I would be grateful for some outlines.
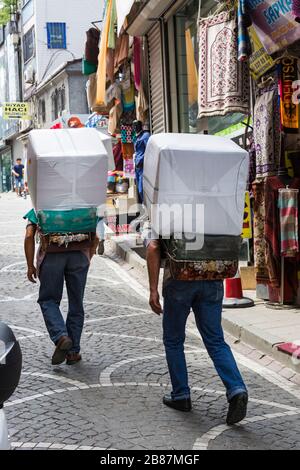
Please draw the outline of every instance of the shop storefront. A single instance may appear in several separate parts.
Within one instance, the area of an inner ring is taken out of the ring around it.
[[[138,116],[150,132],[204,133],[227,136],[248,150],[250,155],[249,188],[245,204],[244,249],[243,258],[252,269],[258,296],[272,303],[299,303],[300,264],[298,224],[300,179],[300,119],[299,90],[300,40],[299,5],[297,1],[275,2],[270,0],[254,1],[175,0],[135,2],[127,0],[128,14],[123,27],[113,27],[117,22],[115,3],[109,0],[103,28],[95,75],[89,79],[90,97],[94,97],[93,111],[105,114],[105,107],[109,121],[108,130],[115,137],[124,160],[131,163],[134,150],[134,137],[131,132],[132,121]]]
[[[227,135],[249,151],[251,162],[249,178],[250,210],[246,200],[245,211],[245,235],[243,259],[253,266],[258,296],[274,304],[281,303],[298,304],[300,269],[298,221],[300,161],[299,96],[296,91],[299,78],[300,52],[300,28],[297,2],[290,1],[278,6],[269,0],[258,2],[247,1],[243,2],[226,1],[222,2],[190,0],[173,2],[169,9],[164,9],[159,21],[145,32],[138,16],[129,26],[128,31],[132,34],[146,33],[148,39],[150,74],[150,101],[152,130]],[[151,70],[151,59],[155,64]]]
[[[0,151],[0,192],[7,192],[11,190],[12,188],[12,179],[11,175],[12,163],[12,154],[11,149],[10,147],[6,147],[6,148]]]

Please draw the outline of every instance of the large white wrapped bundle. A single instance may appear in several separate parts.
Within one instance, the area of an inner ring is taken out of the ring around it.
[[[150,215],[152,228],[158,235],[167,236],[175,232],[198,233],[209,235],[223,235],[240,236],[242,229],[246,184],[248,176],[249,162],[249,154],[229,139],[205,135],[179,134],[158,134],[151,137],[147,146],[144,165],[144,193],[145,203]],[[200,207],[204,207],[204,228],[200,224],[201,213]],[[167,206],[173,210],[168,215]]]
[[[36,211],[63,211],[96,207],[105,204],[106,200],[107,175],[108,167],[108,155],[99,132],[94,129],[84,128],[80,129],[46,130],[35,130],[30,132],[27,157],[27,165],[28,185],[33,205]]]

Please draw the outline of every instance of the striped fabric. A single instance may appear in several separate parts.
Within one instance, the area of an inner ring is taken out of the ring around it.
[[[295,257],[299,250],[298,227],[298,201],[299,189],[291,189],[279,189],[279,193],[278,204],[280,212],[280,220],[281,242],[281,254],[286,257]]]

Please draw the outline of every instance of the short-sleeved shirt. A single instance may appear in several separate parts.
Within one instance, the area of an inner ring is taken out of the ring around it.
[[[15,165],[13,168],[13,169],[18,175],[18,177],[16,177],[20,179],[23,178],[24,165],[22,164],[18,165]]]
[[[31,209],[23,218],[28,221],[27,227],[29,226],[33,226],[37,228],[38,228],[38,218],[34,209]],[[36,258],[37,268],[38,275],[43,261],[44,260],[47,253],[43,250],[41,242],[40,243],[39,248],[37,252]],[[75,251],[80,251],[84,253],[90,262],[91,257],[90,254],[90,249],[85,247],[84,246],[81,250],[80,248],[80,244],[78,244],[79,246],[78,250]]]

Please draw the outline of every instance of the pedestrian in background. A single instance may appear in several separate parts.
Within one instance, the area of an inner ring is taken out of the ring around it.
[[[18,197],[21,197],[24,187],[24,165],[22,164],[22,160],[23,159],[19,158],[16,161],[16,163],[13,168],[12,173],[15,178],[15,189]]]
[[[186,362],[184,350],[186,323],[191,310],[194,312],[197,327],[202,337],[205,346],[226,389],[229,406],[227,418],[227,424],[232,425],[239,422],[245,418],[247,413],[248,393],[231,350],[225,341],[222,326],[222,307],[224,291],[223,281],[208,281],[204,280],[190,281],[177,280],[171,274],[167,260],[165,269],[163,289],[164,307],[162,307],[158,290],[159,278],[163,248],[162,240],[147,240],[147,259],[150,288],[150,305],[153,312],[160,316],[163,312],[163,338],[168,366],[172,385],[172,393],[164,397],[163,402],[166,406],[182,411],[190,411],[192,407]]]
[[[142,205],[144,201],[143,192],[143,180],[144,160],[147,144],[150,138],[150,133],[143,130],[143,123],[140,121],[133,121],[133,129],[136,135],[136,140],[134,145],[135,147],[135,167],[136,179],[138,195],[138,202]]]

